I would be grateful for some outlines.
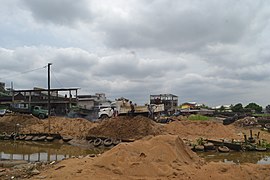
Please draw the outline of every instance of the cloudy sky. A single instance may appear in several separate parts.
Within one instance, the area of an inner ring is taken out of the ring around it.
[[[35,86],[47,88],[47,63],[52,62],[52,88],[81,87],[79,94],[93,94],[97,92],[103,92],[111,99],[124,96],[140,104],[148,102],[149,94],[171,93],[179,96],[179,102],[194,101],[212,106],[223,104],[234,104],[240,102],[245,105],[250,102],[255,102],[264,106],[270,103],[268,95],[270,87],[270,2],[265,0],[203,0],[101,0],[0,0],[1,4],[0,9],[0,81],[5,82],[8,88],[13,81],[15,89],[31,89]]]

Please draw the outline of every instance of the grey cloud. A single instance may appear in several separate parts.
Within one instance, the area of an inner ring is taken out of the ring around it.
[[[218,77],[210,77],[204,76],[197,74],[187,74],[181,78],[177,78],[177,79],[168,83],[172,84],[171,90],[177,94],[183,95],[185,96],[180,97],[182,102],[189,101],[195,101],[201,103],[207,102],[213,105],[219,105],[219,103],[226,104],[231,104],[243,101],[248,102],[249,94],[253,94],[253,90],[257,86],[253,84],[248,84],[242,81],[238,80],[229,79],[225,79]]]
[[[75,0],[56,0],[58,1],[52,0],[25,0],[23,1],[26,7],[30,9],[31,12],[33,17],[37,20],[43,23],[47,23],[49,22],[58,25],[58,24],[62,25],[66,25],[69,26],[78,22],[76,21],[87,20],[91,20],[92,15],[88,7],[88,2],[85,0],[73,1]]]
[[[240,3],[233,1],[228,1],[231,3],[227,3],[218,1],[206,1],[202,2],[198,1],[171,1],[151,1],[153,3],[143,4],[144,8],[143,9],[140,5],[136,10],[129,12],[132,13],[128,19],[120,17],[114,20],[104,18],[104,21],[100,21],[100,29],[106,32],[106,43],[113,48],[120,47],[141,47],[154,47],[166,50],[175,50],[180,51],[191,50],[195,48],[199,48],[208,44],[217,42],[232,43],[238,42],[245,34],[253,17],[249,12],[255,9],[251,3],[247,3],[247,7],[243,8]]]
[[[89,53],[83,50],[75,48],[69,48],[33,47],[22,47],[14,50],[6,49],[0,49],[0,59],[5,59],[8,61],[1,61],[1,67],[0,72],[6,75],[1,77],[1,81],[5,80],[6,82],[13,81],[17,79],[24,79],[17,83],[23,87],[28,86],[22,84],[26,83],[30,87],[37,85],[37,86],[46,87],[47,75],[46,71],[42,70],[49,62],[53,63],[51,68],[52,72],[53,85],[58,87],[79,86],[80,82],[84,80],[89,78],[87,74],[93,65],[98,62],[97,56]],[[32,72],[28,71],[30,70],[35,70]]]
[[[104,92],[110,97],[124,96],[128,98],[132,98],[139,103],[144,103],[150,94],[171,93],[178,95],[180,103],[187,100],[213,104],[232,103],[239,101],[256,101],[267,104],[267,98],[262,98],[269,88],[269,35],[270,27],[268,21],[270,16],[269,3],[265,1],[241,0],[216,1],[212,0],[199,1],[195,0],[158,0],[153,1],[135,0],[126,1],[122,0],[113,1],[107,0],[76,1],[66,0],[55,1],[27,0],[5,2],[1,8],[0,18],[3,22],[0,29],[2,43],[0,49],[1,69],[0,67],[1,78],[8,84],[13,80],[16,88],[30,88],[34,86],[47,87],[46,68],[24,74],[20,76],[3,78],[29,69],[33,69],[45,66],[48,62],[52,62],[52,87],[81,87],[81,92],[93,93],[98,92]]]
[[[186,66],[185,62],[180,59],[146,59],[138,58],[132,54],[124,54],[122,55],[118,55],[105,57],[100,59],[99,64],[93,68],[94,74],[98,76],[119,76],[133,80],[147,79],[147,77],[158,78],[163,76],[169,72],[174,71],[182,71]]]
[[[90,70],[94,65],[98,63],[98,56],[97,56],[86,51],[82,50],[78,48],[58,48],[60,49],[53,50],[54,55],[53,53],[52,61],[55,65],[57,67],[61,70],[62,69],[72,69],[76,70],[80,72],[84,72]]]

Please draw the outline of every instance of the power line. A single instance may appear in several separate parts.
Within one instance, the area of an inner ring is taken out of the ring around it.
[[[16,74],[3,77],[0,78],[1,79],[5,79],[13,77],[20,76],[20,75],[29,73],[35,71],[46,68],[48,65],[38,68],[25,71],[17,73]]]
[[[55,80],[60,86],[62,89],[64,87],[60,81],[59,82],[55,75],[53,71],[51,70],[53,76]]]

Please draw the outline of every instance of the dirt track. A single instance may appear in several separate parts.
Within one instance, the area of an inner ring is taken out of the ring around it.
[[[38,176],[33,177],[33,179],[38,179],[42,177],[46,179],[89,179],[89,177],[96,179],[269,179],[270,165],[262,165],[250,164],[236,165],[220,163],[206,163],[194,153],[183,143],[182,139],[189,139],[193,140],[200,137],[216,139],[224,138],[227,139],[242,139],[243,133],[248,133],[250,128],[244,128],[233,126],[224,126],[220,123],[211,121],[200,122],[183,120],[172,122],[168,124],[158,124],[147,118],[138,116],[134,118],[120,117],[106,120],[100,123],[95,123],[82,119],[57,118],[55,117],[50,119],[51,125],[51,131],[63,135],[68,135],[79,138],[84,138],[89,135],[123,138],[136,139],[134,143],[122,143],[110,150],[100,156],[92,158],[88,157],[71,159],[65,160],[49,168],[45,167]],[[21,132],[34,132],[39,133],[44,132],[48,132],[48,124],[49,120],[44,120],[16,117],[1,117],[0,122],[4,124],[7,131],[9,127],[14,127],[14,123],[21,123]],[[261,132],[261,137],[270,141],[270,134],[266,132]],[[258,128],[253,131],[259,131]]]

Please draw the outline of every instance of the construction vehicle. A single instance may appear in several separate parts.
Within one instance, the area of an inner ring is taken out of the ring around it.
[[[104,107],[100,108],[99,113],[98,112],[99,119],[109,118],[115,116],[127,115],[130,114],[131,108],[131,101],[130,101],[127,99],[122,98],[120,99],[119,99],[114,102],[112,102],[110,107]],[[147,116],[150,114],[149,111],[151,111],[151,113],[153,119],[162,112],[164,111],[164,104],[148,104],[141,106],[134,104],[134,115],[142,115]]]
[[[44,109],[40,106],[29,106],[25,104],[14,104],[9,107],[9,108],[12,112],[19,113],[27,114],[31,114],[41,119],[44,119],[48,117],[48,110]]]

